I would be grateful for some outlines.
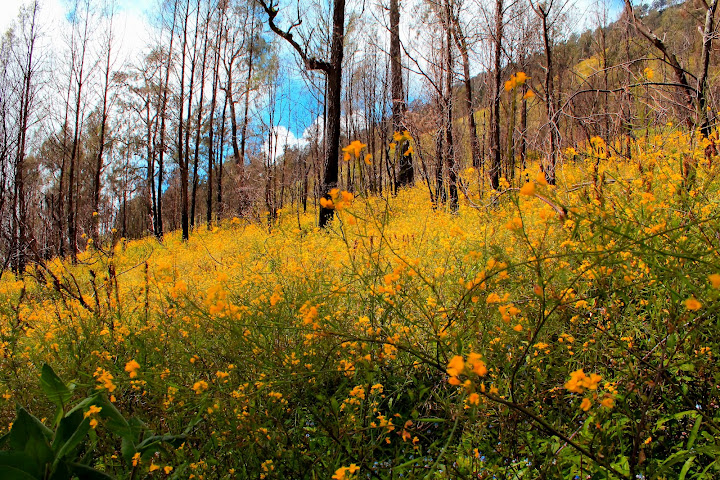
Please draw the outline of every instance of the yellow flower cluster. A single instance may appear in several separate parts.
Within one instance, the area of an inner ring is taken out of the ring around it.
[[[529,79],[524,72],[520,71],[510,77],[510,79],[505,82],[504,87],[505,91],[509,92],[513,90],[517,87],[522,85]]]
[[[355,158],[360,158],[361,150],[367,147],[367,145],[362,143],[358,140],[354,140],[351,144],[347,146],[342,149],[344,155],[343,158],[344,161],[349,161],[351,158],[351,154],[353,154]]]
[[[350,192],[344,191],[340,192],[340,190],[334,187],[327,195],[331,198],[321,197],[320,200],[320,204],[323,208],[330,209],[341,210],[351,205],[355,195]]]
[[[598,388],[598,384],[602,378],[600,375],[593,373],[588,376],[584,373],[582,368],[571,373],[570,379],[565,384],[565,388],[570,391],[576,393],[583,393],[586,389],[595,390]]]

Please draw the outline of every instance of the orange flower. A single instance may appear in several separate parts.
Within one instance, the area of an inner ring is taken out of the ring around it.
[[[688,310],[695,311],[699,310],[702,306],[702,304],[694,297],[690,297],[685,301],[685,305]]]
[[[465,363],[462,356],[457,355],[452,358],[448,364],[447,368],[447,372],[450,376],[455,377],[459,376],[463,371],[465,367]]]
[[[486,375],[488,371],[486,365],[482,359],[481,361],[482,355],[475,353],[470,353],[468,356],[468,363],[471,367],[474,373],[481,377]]]
[[[520,189],[519,193],[522,195],[529,196],[533,196],[535,193],[535,186],[534,182],[528,182],[523,185]]]
[[[137,362],[133,359],[126,363],[124,370],[129,373],[130,378],[136,378],[138,374],[137,375],[137,370],[140,369],[140,366],[138,362]]]

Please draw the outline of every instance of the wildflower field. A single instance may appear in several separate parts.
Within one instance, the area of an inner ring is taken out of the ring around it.
[[[705,140],[676,130],[637,140],[629,160],[599,139],[567,151],[557,172],[558,186],[547,185],[537,163],[502,185],[500,192],[481,191],[479,171],[465,170],[458,214],[432,207],[424,184],[380,199],[333,191],[336,217],[328,231],[315,229],[315,211],[284,210],[274,228],[239,220],[197,230],[185,244],[175,232],[159,244],[153,237],[85,251],[74,266],[59,259],[33,268],[20,279],[5,271],[0,282],[1,348],[0,411],[3,433],[24,422],[1,441],[16,447],[16,457],[0,456],[2,478],[52,478],[46,473],[23,470],[23,461],[66,467],[80,478],[317,478],[664,478],[711,479],[720,477],[719,349],[720,241],[718,160],[704,155]]]

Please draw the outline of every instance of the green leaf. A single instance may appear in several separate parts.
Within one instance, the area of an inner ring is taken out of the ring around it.
[[[41,477],[42,471],[39,464],[36,463],[30,456],[23,452],[15,451],[0,451],[0,468],[5,467],[12,467],[23,471],[34,477]]]
[[[692,456],[685,462],[678,478],[678,480],[684,480],[692,464],[696,457]]]
[[[688,450],[692,448],[697,438],[699,429],[702,423],[702,417],[698,414],[695,423],[688,439],[688,442],[686,447]]]
[[[138,444],[136,448],[138,452],[144,453],[148,450],[158,447],[164,443],[172,445],[174,447],[178,447],[185,441],[186,437],[185,435],[165,435],[159,436],[157,435],[149,437],[139,444]]]
[[[53,457],[53,453],[48,441],[52,436],[52,432],[35,417],[28,413],[24,408],[20,407],[16,418],[10,433],[10,445],[12,449],[19,451],[24,451],[38,463],[43,464],[49,463]]]
[[[190,433],[194,428],[196,426],[203,420],[202,413],[202,411],[198,411],[196,415],[189,423],[183,431],[183,434],[186,435]]]
[[[49,365],[43,364],[40,381],[42,389],[48,398],[61,409],[63,410],[72,397],[72,393],[69,389],[55,373]]]
[[[84,417],[83,412],[79,410],[73,410],[63,417],[60,422],[55,434],[55,437],[52,444],[53,450],[57,452],[73,435],[74,433],[83,421]]]
[[[69,466],[72,473],[80,480],[114,480],[114,477],[106,473],[85,465],[74,463],[70,463]]]
[[[134,429],[122,415],[112,402],[111,402],[102,394],[98,394],[93,397],[95,402],[91,402],[102,409],[98,414],[104,421],[105,428],[111,432],[121,437],[134,439]]]
[[[123,458],[126,462],[130,462],[133,456],[137,451],[134,443],[132,439],[125,437],[127,438],[122,438],[121,445],[121,454]]]
[[[79,423],[72,431],[64,442],[59,447],[57,451],[55,463],[54,463],[53,467],[57,466],[58,461],[71,453],[74,448],[76,447],[85,439],[90,428],[90,418],[80,418]],[[80,413],[78,412],[73,414],[74,418]],[[68,431],[72,426],[73,425],[68,425]]]
[[[0,477],[4,480],[37,480],[42,478],[33,476],[22,470],[8,466],[0,466]]]

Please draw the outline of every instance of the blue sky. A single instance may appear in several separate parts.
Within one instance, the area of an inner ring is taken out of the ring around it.
[[[280,50],[285,70],[281,75],[274,121],[274,125],[282,125],[289,129],[288,139],[291,143],[302,137],[304,130],[316,120],[318,107],[316,100],[309,92],[297,68],[297,62],[294,52],[290,52],[284,42],[280,42]],[[155,9],[157,4],[155,0],[116,0],[118,14],[117,28],[122,40],[121,49],[125,51],[126,58],[131,59],[138,54],[150,36],[147,19],[147,15]],[[72,7],[74,0],[41,0],[41,16],[55,21],[64,18]],[[16,17],[21,4],[27,4],[31,0],[2,0],[5,11],[11,14],[0,17],[0,31],[4,31],[8,26],[10,21]],[[590,12],[597,3],[591,0],[578,0],[573,11],[580,19],[591,20]],[[623,0],[611,0],[611,20],[617,18],[623,7]],[[267,125],[270,120],[270,111],[261,110],[258,120]],[[579,28],[585,22],[581,21],[577,23]],[[49,28],[49,35],[55,35],[53,31]]]

